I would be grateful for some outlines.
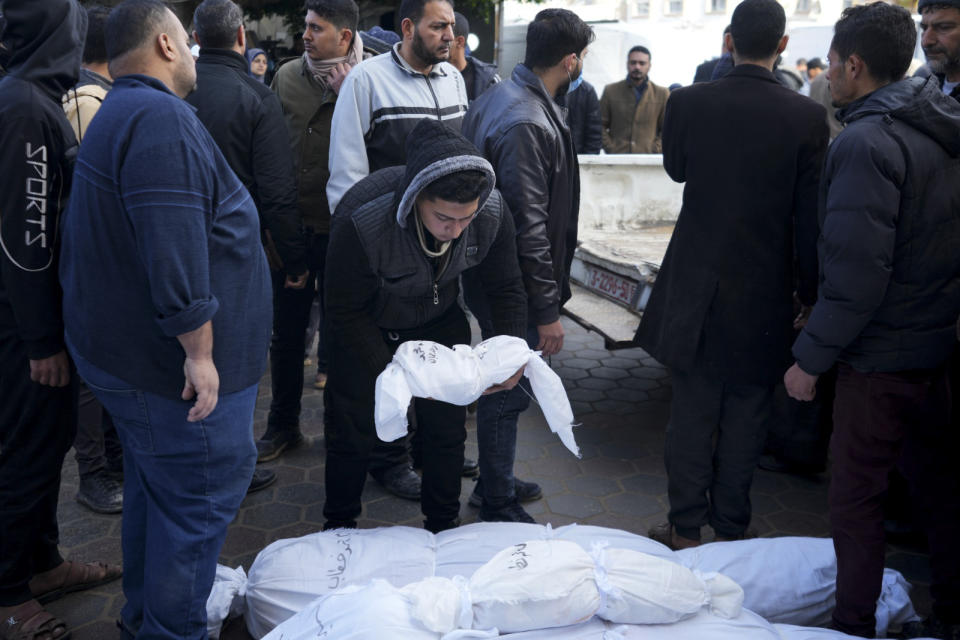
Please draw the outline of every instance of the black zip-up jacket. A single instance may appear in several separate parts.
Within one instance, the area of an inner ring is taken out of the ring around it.
[[[186,99],[197,111],[197,115],[217,144],[230,166],[250,193],[259,212],[262,230],[269,230],[287,274],[298,275],[307,270],[302,222],[298,206],[293,160],[288,142],[288,135],[279,99],[268,86],[248,75],[246,58],[232,50],[203,48],[197,61],[197,88]]]
[[[555,100],[559,105],[567,108],[568,114],[567,120],[576,153],[596,155],[600,153],[602,146],[602,125],[599,100],[595,88],[588,82],[584,80],[580,86],[572,92]]]
[[[487,89],[501,82],[496,65],[482,61],[472,56],[466,56],[468,66],[463,73],[466,85],[466,89],[469,102],[471,103]]]
[[[861,372],[887,372],[935,368],[952,354],[956,338],[954,328],[960,309],[960,158],[960,104],[940,91],[936,78],[915,78],[888,84],[842,109],[839,116],[846,126],[829,148],[820,189],[820,296],[805,327],[794,344],[793,353],[802,370],[819,375],[839,359]]]
[[[63,350],[62,294],[57,276],[60,217],[69,193],[73,163],[79,146],[61,107],[61,95],[77,82],[86,29],[86,15],[78,3],[68,0],[7,0],[3,5],[7,25],[2,35],[4,44],[11,52],[4,75],[0,83],[0,229],[0,364],[10,363],[24,348],[28,359],[45,359]]]
[[[378,375],[391,360],[391,353],[383,339],[382,331],[404,331],[435,323],[458,303],[460,273],[473,268],[493,310],[493,323],[497,334],[524,337],[526,329],[525,297],[516,254],[512,219],[500,193],[495,188],[492,168],[463,137],[433,119],[422,119],[410,135],[407,145],[408,166],[380,169],[360,181],[346,193],[333,218],[325,275],[326,312],[333,337],[332,348],[360,361],[372,375]],[[469,170],[482,171],[488,175],[489,189],[481,195],[476,216],[450,247],[448,261],[432,260],[422,251],[415,227],[415,200],[424,187],[447,174]]]
[[[529,304],[528,317],[531,325],[545,325],[558,320],[560,308],[570,297],[569,274],[576,245],[580,195],[579,166],[563,108],[558,106],[547,93],[540,79],[522,64],[517,64],[510,79],[486,90],[471,106],[463,125],[463,134],[475,144],[495,168],[499,188],[513,215],[516,227],[518,256]]]

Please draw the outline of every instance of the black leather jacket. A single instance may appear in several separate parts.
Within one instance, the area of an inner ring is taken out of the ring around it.
[[[560,307],[570,297],[569,274],[576,243],[579,206],[579,166],[563,109],[554,103],[538,77],[522,64],[518,64],[509,79],[487,90],[472,104],[463,124],[463,134],[477,146],[493,166],[497,176],[497,185],[513,214],[516,226],[518,255],[529,304],[528,318],[531,325],[550,324],[558,319]]]

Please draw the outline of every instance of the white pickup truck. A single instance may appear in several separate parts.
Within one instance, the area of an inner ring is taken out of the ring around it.
[[[673,182],[663,169],[661,154],[619,155],[580,156],[581,176],[581,201],[578,232],[579,240],[571,272],[572,298],[566,303],[563,312],[584,327],[603,336],[608,349],[633,347],[640,319],[649,297],[681,207],[683,185]]]

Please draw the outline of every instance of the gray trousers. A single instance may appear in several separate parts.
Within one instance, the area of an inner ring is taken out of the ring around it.
[[[673,395],[670,420],[666,432],[665,460],[668,477],[669,520],[680,536],[699,540],[701,525],[710,524],[717,536],[735,537],[744,533],[751,519],[751,506],[749,494],[755,467],[762,452],[773,407],[773,386],[725,383],[699,373],[672,370]]]

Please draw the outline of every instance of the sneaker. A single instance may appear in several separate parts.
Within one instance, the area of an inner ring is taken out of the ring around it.
[[[701,542],[698,540],[680,536],[669,522],[665,522],[650,529],[647,534],[649,538],[666,546],[675,551],[700,546]]]
[[[246,493],[248,495],[266,488],[275,483],[278,477],[275,471],[268,469],[255,469],[250,484]]]
[[[537,483],[523,481],[515,477],[515,496],[518,502],[525,503],[540,499],[543,496],[541,488]],[[481,480],[478,480],[468,500],[468,504],[476,508],[481,508],[483,501],[481,491]]]
[[[475,477],[479,475],[479,467],[477,461],[469,458],[464,458],[463,465],[461,473],[462,477]]]
[[[419,501],[421,492],[421,479],[408,464],[404,463],[371,474],[377,482],[383,486],[387,491],[403,499]]]
[[[106,514],[116,514],[122,512],[123,504],[123,487],[121,483],[111,477],[103,470],[80,478],[80,486],[75,498],[78,503],[97,513]]]
[[[537,483],[532,482],[528,482],[515,478],[515,493],[517,500],[521,503],[526,503],[540,499],[543,495],[541,488]]]
[[[258,454],[257,463],[266,462],[275,459],[288,448],[295,448],[303,442],[303,436],[298,429],[281,431],[271,431],[269,428],[262,438],[256,441],[256,446]]]
[[[524,510],[516,500],[498,508],[493,508],[485,506],[481,507],[478,518],[481,522],[516,522],[536,524],[536,520]]]

